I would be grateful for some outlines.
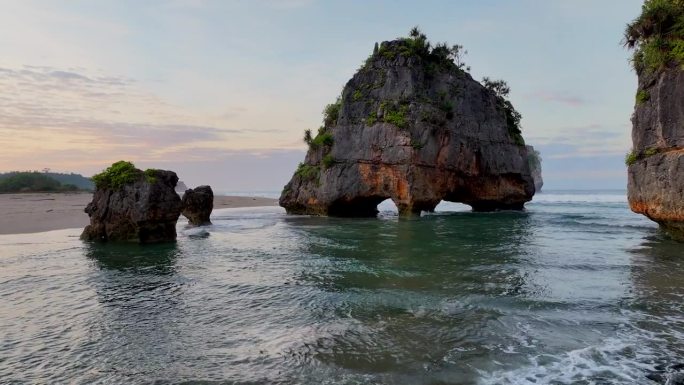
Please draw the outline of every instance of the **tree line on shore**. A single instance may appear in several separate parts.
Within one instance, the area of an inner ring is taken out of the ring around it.
[[[58,192],[81,191],[92,191],[94,187],[93,181],[79,174],[73,174],[32,171],[14,171],[0,174],[0,193],[39,192]]]

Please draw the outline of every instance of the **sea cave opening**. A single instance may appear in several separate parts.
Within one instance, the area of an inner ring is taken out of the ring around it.
[[[380,216],[397,216],[399,212],[398,208],[392,199],[388,198],[378,204],[377,209]]]
[[[459,212],[467,212],[472,211],[471,206],[462,203],[449,201],[445,200],[441,200],[435,208],[434,212],[438,213]]]
[[[386,198],[381,196],[371,196],[369,197],[358,197],[351,199],[342,199],[334,202],[329,208],[328,215],[342,217],[375,217],[378,213],[378,205]]]

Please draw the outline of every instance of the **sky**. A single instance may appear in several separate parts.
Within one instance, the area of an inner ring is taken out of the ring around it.
[[[512,88],[510,99],[522,116],[523,138],[542,153],[545,189],[624,189],[627,183],[623,158],[631,146],[631,122],[637,78],[627,62],[630,54],[620,43],[625,25],[639,14],[642,0],[480,0],[476,1],[268,0],[73,0],[67,1],[0,0],[0,53],[0,171],[49,169],[93,175],[119,159],[131,160],[140,168],[173,169],[189,187],[208,183],[217,191],[280,191],[304,156],[303,130],[320,126],[324,106],[333,101],[372,50],[374,43],[406,35],[417,24],[431,41],[463,45],[468,53],[465,59],[474,78],[504,78]]]

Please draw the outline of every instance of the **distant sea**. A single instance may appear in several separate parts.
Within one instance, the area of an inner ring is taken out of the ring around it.
[[[684,361],[684,248],[662,235],[654,223],[629,211],[624,191],[550,191],[537,195],[524,212],[470,213],[464,205],[442,203],[436,213],[401,221],[391,203],[382,203],[378,219],[348,219],[287,216],[277,207],[216,210],[207,232],[188,229],[179,221],[177,244],[151,246],[85,244],[78,239],[79,228],[35,234],[0,235],[0,383],[79,383],[344,384],[650,384],[647,374],[667,377],[669,368]],[[277,193],[251,192],[243,194],[277,197]]]

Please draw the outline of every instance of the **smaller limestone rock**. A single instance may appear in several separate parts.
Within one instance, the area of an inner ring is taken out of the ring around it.
[[[199,226],[211,224],[210,217],[213,207],[214,196],[211,187],[206,185],[186,190],[182,199],[182,213],[188,220],[191,225]]]
[[[176,223],[181,211],[181,201],[174,189],[179,178],[171,171],[149,169],[144,172],[136,168],[132,163],[121,161],[114,164],[102,173],[92,177],[97,186],[92,200],[85,209],[90,218],[90,223],[84,230],[81,236],[82,240],[95,241],[124,241],[144,243],[151,243],[176,241]]]

